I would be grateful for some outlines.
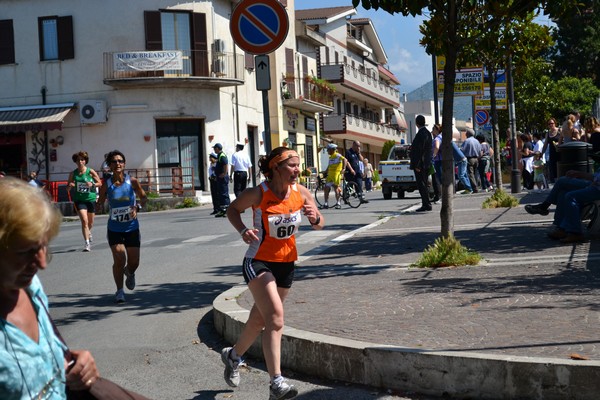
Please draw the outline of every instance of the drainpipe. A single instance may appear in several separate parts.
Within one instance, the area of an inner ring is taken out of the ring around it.
[[[49,142],[48,137],[48,131],[44,129],[44,146],[45,166],[45,170],[46,180],[48,181],[50,180],[49,157],[49,150],[48,146]],[[42,99],[42,104],[46,106],[47,98],[46,96],[47,92],[47,88],[43,85],[41,89]]]

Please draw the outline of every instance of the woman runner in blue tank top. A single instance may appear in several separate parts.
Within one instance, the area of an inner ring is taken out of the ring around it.
[[[107,154],[106,160],[114,174],[102,184],[97,205],[102,209],[107,199],[109,204],[109,216],[107,226],[107,237],[113,257],[113,276],[117,289],[115,296],[118,303],[124,302],[123,278],[125,275],[125,286],[132,291],[135,287],[135,273],[139,265],[140,255],[140,239],[139,222],[137,216],[138,211],[144,206],[147,200],[146,194],[136,178],[132,177],[125,173],[125,156],[118,149]],[[140,200],[140,205],[136,201],[136,193]]]

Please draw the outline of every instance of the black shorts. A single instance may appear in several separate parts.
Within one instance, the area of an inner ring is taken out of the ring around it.
[[[264,272],[269,272],[274,276],[277,286],[283,288],[291,288],[294,279],[295,263],[291,262],[281,263],[283,262],[269,262],[248,258],[244,258],[242,268],[244,278],[247,284],[253,279],[257,277]]]
[[[75,201],[74,204],[77,210],[82,210],[86,209],[88,213],[95,213],[95,208],[96,204],[95,202],[87,201]]]
[[[140,247],[141,241],[141,237],[139,229],[138,230],[127,232],[118,232],[107,230],[107,239],[110,246],[121,244],[125,244],[125,247]]]

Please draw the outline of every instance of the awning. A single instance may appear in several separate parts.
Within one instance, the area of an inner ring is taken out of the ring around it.
[[[36,131],[62,129],[64,119],[69,112],[75,107],[75,103],[62,103],[60,104],[40,105],[16,107],[8,107],[0,108],[0,132],[13,132]]]
[[[400,130],[404,131],[408,129],[408,125],[406,121],[403,113],[399,110],[395,108],[393,108],[394,115],[392,117],[392,122],[391,120],[392,125],[397,125]]]

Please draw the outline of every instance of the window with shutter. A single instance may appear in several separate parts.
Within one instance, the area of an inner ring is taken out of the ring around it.
[[[14,37],[13,20],[0,20],[0,65],[7,64],[15,64],[15,59]]]
[[[72,16],[58,17],[56,16],[38,17],[38,31],[40,51],[40,61],[74,59],[74,48],[73,27]]]

